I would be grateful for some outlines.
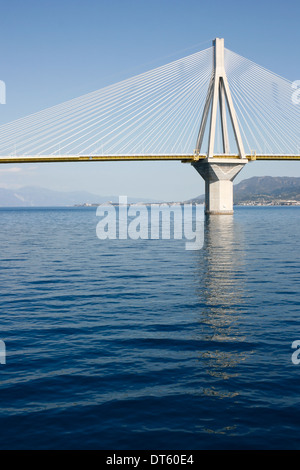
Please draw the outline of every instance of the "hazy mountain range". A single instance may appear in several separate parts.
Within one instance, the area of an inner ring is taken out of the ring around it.
[[[253,177],[242,181],[234,186],[234,203],[239,204],[237,203],[248,201],[254,201],[267,202],[273,200],[291,200],[300,201],[300,177],[276,177],[266,176],[264,177]]]
[[[86,191],[78,191],[68,192],[58,191],[37,187],[22,187],[22,188],[15,190],[0,188],[0,207],[33,207],[56,206],[71,206],[85,204],[100,204],[109,201],[118,203],[119,197],[110,195],[104,196],[95,195]],[[140,199],[128,198],[128,202],[140,202]]]
[[[273,201],[286,201],[291,200],[300,202],[300,177],[278,177],[265,176],[261,177],[253,177],[241,181],[241,182],[234,185],[234,193],[233,191],[234,204],[240,204],[248,202],[265,203],[269,203]],[[192,200],[196,202],[204,202],[204,194]]]
[[[100,196],[84,191],[63,192],[46,189],[38,187],[25,187],[15,190],[0,188],[0,207],[69,206],[88,204],[100,204],[109,201],[118,202],[118,196]],[[300,201],[300,177],[277,177],[266,176],[262,177],[254,177],[244,180],[239,183],[234,185],[234,203],[238,204],[246,202],[268,202],[276,200],[289,200]],[[191,201],[203,202],[204,194],[193,199]],[[142,200],[133,198],[128,198],[128,202],[142,202]],[[143,202],[154,202],[145,200]]]

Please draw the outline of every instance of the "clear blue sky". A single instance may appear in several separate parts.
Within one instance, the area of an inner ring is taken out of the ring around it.
[[[163,0],[0,0],[0,79],[7,83],[7,105],[0,105],[0,124],[67,100],[153,68],[210,46],[213,38],[224,37],[226,47],[248,58],[274,72],[292,81],[300,79],[300,4],[299,0],[254,0],[250,2],[232,1]],[[0,167],[0,187],[15,187],[33,185],[62,190],[85,190],[104,195],[125,195],[144,198],[178,200],[196,196],[204,191],[203,181],[192,167],[178,163],[148,163],[48,164]],[[300,163],[255,163],[248,165],[239,176],[239,180],[255,175],[271,175],[300,176]]]

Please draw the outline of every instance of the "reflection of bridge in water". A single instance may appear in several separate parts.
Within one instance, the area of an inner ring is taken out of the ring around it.
[[[243,230],[231,216],[227,215],[221,218],[217,217],[208,218],[205,223],[205,241],[203,249],[195,253],[199,258],[199,266],[197,270],[198,295],[200,303],[204,306],[199,317],[199,326],[196,330],[197,338],[205,342],[202,351],[198,353],[206,373],[211,379],[204,382],[203,394],[221,398],[233,398],[238,394],[235,383],[230,380],[235,381],[239,364],[247,358],[251,352],[247,346],[247,338],[243,326],[243,319],[247,297],[246,275],[244,261],[244,239]]]
[[[245,300],[245,286],[243,281],[244,253],[243,248],[244,244],[243,233],[241,229],[237,230],[236,223],[232,217],[228,216],[221,219],[217,218],[210,218],[205,223],[205,233],[204,248],[200,254],[201,258],[200,267],[201,271],[199,292],[205,296],[205,303],[208,307],[214,323],[219,318],[222,324],[227,319],[231,324],[241,306]]]
[[[179,161],[192,164],[205,180],[206,212],[212,214],[233,214],[233,180],[248,161],[261,160],[300,160],[300,110],[293,101],[294,90],[291,82],[224,48],[224,39],[214,39],[213,47],[132,78],[4,125],[0,126],[0,164],[13,163],[135,161]]]

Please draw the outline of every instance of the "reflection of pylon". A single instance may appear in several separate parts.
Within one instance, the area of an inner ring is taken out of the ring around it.
[[[223,148],[224,154],[228,155],[230,151],[229,146],[226,112],[226,102],[230,117],[240,158],[245,158],[245,152],[231,95],[224,65],[224,39],[217,38],[213,41],[214,51],[214,67],[211,78],[203,113],[196,146],[196,154],[200,154],[208,118],[210,111],[210,123],[209,132],[208,151],[207,155],[209,159],[214,157],[214,148],[217,117],[218,103],[219,101]]]

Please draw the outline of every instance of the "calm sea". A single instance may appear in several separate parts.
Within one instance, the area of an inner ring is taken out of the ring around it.
[[[292,363],[292,342],[300,339],[299,297],[300,285],[300,207],[236,207],[234,216],[212,217],[205,224],[205,240],[203,250],[185,251],[183,240],[99,240],[96,235],[96,208],[0,209],[1,226],[0,239],[1,340],[6,344],[6,364],[0,364],[0,449],[145,449],[149,450],[244,449],[300,449],[300,365]]]

